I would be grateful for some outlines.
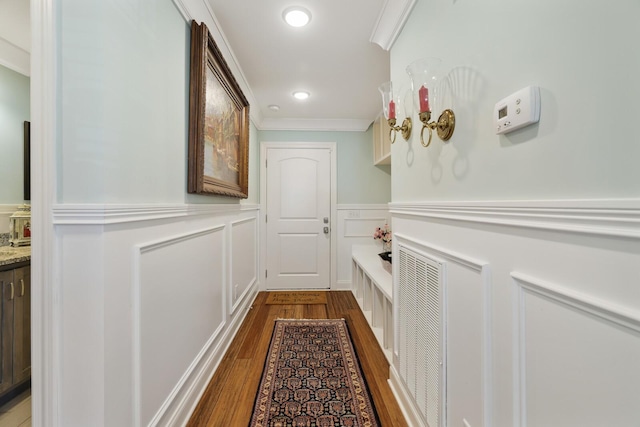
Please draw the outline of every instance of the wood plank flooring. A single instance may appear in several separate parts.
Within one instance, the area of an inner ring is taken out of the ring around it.
[[[326,304],[302,305],[264,305],[268,293],[260,291],[252,307],[192,415],[187,427],[248,426],[266,357],[275,319],[280,318],[311,319],[320,318],[344,318],[347,322],[350,334],[382,426],[402,427],[407,425],[387,382],[389,370],[389,365],[357,303],[350,291],[329,291]]]

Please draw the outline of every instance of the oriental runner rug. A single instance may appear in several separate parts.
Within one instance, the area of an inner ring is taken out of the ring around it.
[[[345,321],[341,319],[322,319],[318,320],[277,320],[272,338],[249,427],[306,427],[379,426],[379,422],[352,344]]]
[[[327,304],[327,291],[274,291],[268,293],[265,304],[270,305],[284,305],[307,304]]]

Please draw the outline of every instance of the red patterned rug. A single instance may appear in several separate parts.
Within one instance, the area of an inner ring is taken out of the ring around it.
[[[319,320],[277,320],[272,338],[249,427],[305,427],[380,426],[352,344],[345,321],[323,319]]]

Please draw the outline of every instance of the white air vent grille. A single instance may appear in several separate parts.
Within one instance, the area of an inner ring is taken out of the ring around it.
[[[444,362],[443,341],[442,304],[443,294],[442,273],[443,267],[440,263],[411,251],[403,246],[399,246],[398,298],[399,298],[397,329],[399,365],[399,373],[428,427],[441,427],[441,398],[443,394]]]

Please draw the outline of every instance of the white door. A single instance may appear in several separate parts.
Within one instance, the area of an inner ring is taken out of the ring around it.
[[[330,236],[331,188],[331,151],[327,148],[268,148],[266,158],[266,186],[267,190],[266,225],[267,230],[266,251],[266,289],[329,289],[331,284],[330,258],[331,240]]]

